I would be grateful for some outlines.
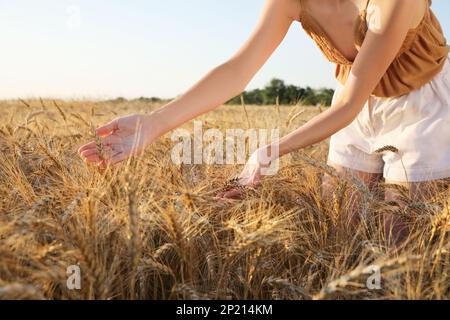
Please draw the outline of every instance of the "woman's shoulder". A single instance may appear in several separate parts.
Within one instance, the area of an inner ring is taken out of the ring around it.
[[[303,0],[265,0],[268,1],[273,1],[278,9],[284,12],[288,18],[299,21],[301,16],[301,12],[302,4]]]
[[[407,6],[411,17],[411,29],[416,28],[422,21],[424,17],[429,9],[431,4],[431,0],[394,0],[390,1],[380,0],[370,0],[368,6],[367,13],[368,17],[368,21],[371,22],[378,20],[384,20],[389,19],[389,14],[396,10],[401,10],[402,7]]]

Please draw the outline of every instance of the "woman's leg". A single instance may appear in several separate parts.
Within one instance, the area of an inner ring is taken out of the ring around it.
[[[362,182],[371,192],[378,194],[379,190],[379,183],[383,176],[382,174],[370,173],[351,169],[334,163],[329,161],[328,165],[334,168],[340,177],[345,179],[352,175]],[[345,204],[349,207],[349,215],[345,217],[340,217],[342,220],[356,226],[359,222],[359,217],[360,201],[362,197],[361,193],[353,189],[352,192],[348,196],[349,203]],[[324,198],[329,197],[334,194],[336,190],[336,186],[333,182],[333,178],[325,174],[322,184],[322,194]]]
[[[407,201],[418,202],[427,202],[431,200],[433,196],[440,192],[448,181],[446,180],[438,180],[433,181],[414,183],[406,183],[390,181],[386,181],[386,184],[399,185],[408,190],[408,197]],[[407,239],[410,234],[410,231],[406,223],[399,217],[394,214],[396,213],[385,213],[384,218],[386,239],[389,245],[390,244],[398,246]],[[385,191],[385,200],[389,202],[395,202],[402,210],[407,204],[405,202],[404,195],[399,191],[394,188],[388,188]]]

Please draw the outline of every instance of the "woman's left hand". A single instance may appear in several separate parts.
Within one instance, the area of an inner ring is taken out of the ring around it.
[[[269,168],[271,167],[272,163],[278,156],[270,154],[270,146],[266,146],[257,150],[252,154],[238,178],[237,181],[238,186],[226,191],[219,193],[218,196],[220,198],[231,199],[237,199],[242,198],[242,188],[239,188],[239,186],[244,187],[257,188],[262,182],[264,176],[268,175],[268,171],[272,171]]]

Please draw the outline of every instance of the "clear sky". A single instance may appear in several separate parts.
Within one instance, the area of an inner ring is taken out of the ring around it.
[[[265,0],[37,0],[0,0],[1,53],[0,58],[0,98],[31,97],[95,98],[154,96],[166,98],[173,97],[183,92],[203,76],[207,71],[225,61],[239,48],[253,30]],[[253,88],[262,86],[275,76],[291,84],[316,87],[331,87],[335,85],[333,65],[329,64],[302,30],[297,22],[290,31],[285,41],[248,87]],[[450,38],[450,0],[433,0],[434,10],[442,22],[446,35]]]

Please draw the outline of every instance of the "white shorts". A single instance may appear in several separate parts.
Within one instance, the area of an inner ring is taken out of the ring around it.
[[[329,163],[364,172],[383,174],[385,179],[396,182],[418,182],[450,178],[450,57],[446,63],[443,70],[430,82],[419,89],[403,96],[392,98],[384,98],[371,96],[358,117],[347,127],[332,136],[330,144]],[[398,149],[398,153],[390,151],[379,153],[375,151],[387,146],[392,146]],[[342,91],[343,86],[339,84],[334,97],[335,101]]]

